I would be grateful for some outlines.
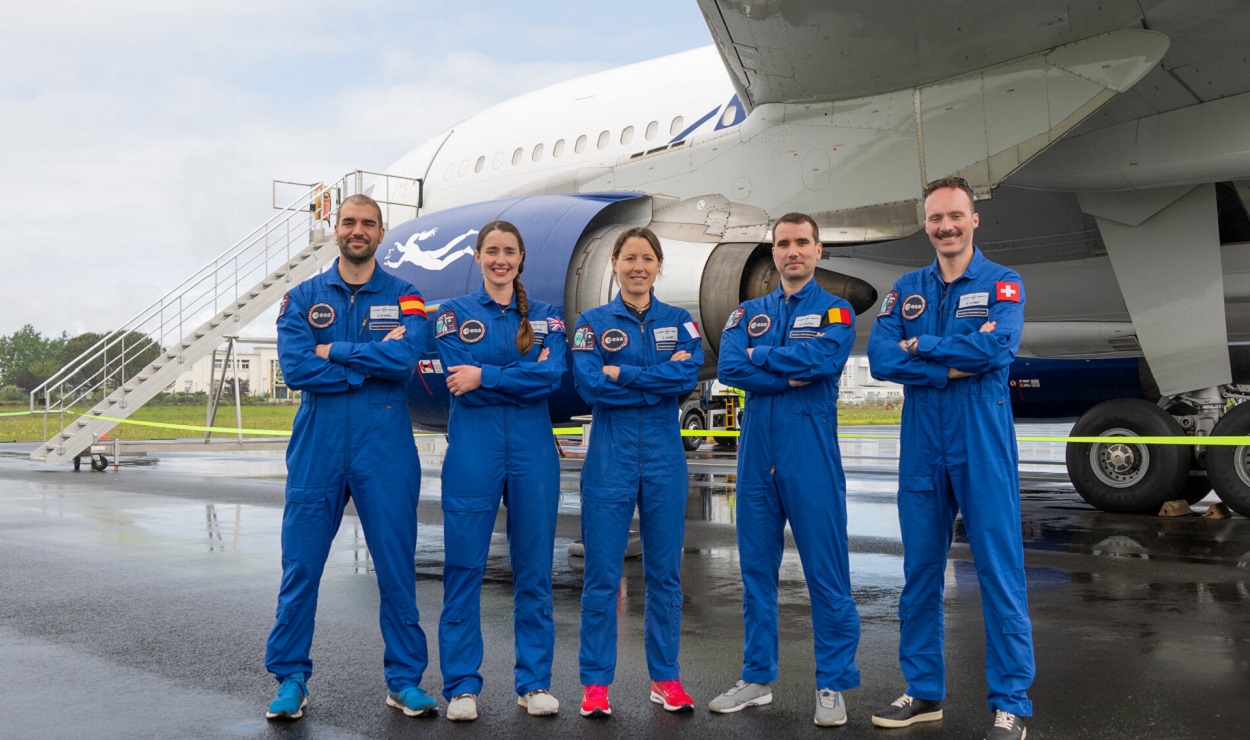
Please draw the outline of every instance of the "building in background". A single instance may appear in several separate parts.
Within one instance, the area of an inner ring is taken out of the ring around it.
[[[226,360],[227,346],[223,344],[211,355],[202,359],[191,366],[173,383],[169,391],[181,393],[211,393],[223,376],[232,380],[235,376],[236,363],[241,393],[254,396],[263,396],[278,400],[287,400],[292,394],[283,382],[276,346],[276,339],[239,338],[235,346],[235,355]],[[228,384],[222,397],[233,396],[231,388]]]
[[[839,387],[839,400],[844,403],[900,403],[903,398],[903,386],[897,383],[876,380],[870,374],[868,358],[864,356],[852,356],[848,360],[844,368]]]

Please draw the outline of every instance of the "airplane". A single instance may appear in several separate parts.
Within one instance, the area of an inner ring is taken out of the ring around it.
[[[898,276],[934,259],[923,227],[922,185],[943,175],[963,176],[973,186],[981,219],[976,242],[989,258],[1019,270],[1027,287],[1026,321],[1011,387],[1017,415],[1081,413],[1072,435],[1109,438],[1106,443],[1068,445],[1065,458],[1073,485],[1092,506],[1109,511],[1154,513],[1168,499],[1198,500],[1212,490],[1236,512],[1250,517],[1250,445],[1165,446],[1132,442],[1149,436],[1243,436],[1250,433],[1250,404],[1242,404],[1250,384],[1250,128],[1250,62],[1240,48],[1250,33],[1250,3],[1240,0],[1035,0],[1024,2],[901,0],[869,3],[820,0],[698,0],[714,45],[564,82],[500,103],[425,141],[385,171],[400,176],[376,187],[373,196],[388,204],[421,204],[417,218],[392,227],[378,251],[380,262],[424,291],[429,304],[477,289],[481,276],[463,248],[482,224],[499,217],[517,223],[529,246],[524,280],[530,293],[561,308],[571,328],[582,311],[610,300],[615,290],[608,256],[615,234],[634,225],[648,225],[662,238],[666,258],[656,295],[691,312],[705,329],[705,379],[714,376],[722,323],[738,303],[774,289],[778,280],[769,255],[769,225],[783,213],[800,210],[816,217],[825,249],[816,279],[851,302],[858,314],[856,351],[862,352],[879,302]],[[424,357],[408,392],[414,425],[445,429],[448,400],[436,353]],[[552,398],[553,420],[586,411],[569,380]]]

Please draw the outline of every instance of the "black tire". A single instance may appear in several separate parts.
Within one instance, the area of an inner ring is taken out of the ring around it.
[[[680,427],[684,430],[695,430],[704,428],[703,418],[701,412],[696,408],[691,408],[683,414]],[[684,446],[687,451],[696,451],[702,446],[704,438],[693,436],[683,436],[682,441]]]
[[[1189,476],[1191,456],[1189,448],[1182,446],[1132,444],[1122,438],[1161,436],[1183,436],[1183,430],[1172,416],[1154,404],[1138,399],[1114,399],[1095,406],[1080,418],[1070,434],[1075,437],[1105,436],[1115,440],[1105,444],[1069,443],[1066,450],[1066,459],[1069,475],[1076,490],[1092,506],[1106,512],[1156,514],[1164,502],[1180,498]]]
[[[101,454],[102,455],[93,455],[91,459],[91,469],[96,472],[103,472],[108,467],[108,461],[107,457]]]
[[[1232,446],[1213,446],[1206,447],[1206,461],[1209,481],[1219,498],[1231,509],[1241,515],[1250,517],[1250,445]],[[1250,402],[1234,406],[1223,416],[1213,429],[1212,436],[1247,436],[1250,432]]]

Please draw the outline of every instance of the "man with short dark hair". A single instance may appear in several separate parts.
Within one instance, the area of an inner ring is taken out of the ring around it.
[[[774,226],[772,254],[781,283],[770,295],[747,301],[731,313],[721,337],[718,379],[747,393],[738,462],[736,520],[740,567],[743,581],[744,649],[742,679],[708,705],[713,712],[730,713],[772,702],[771,686],[778,673],[778,583],[787,519],[797,545],[810,597],[816,657],[816,697],[814,723],[823,727],[846,724],[847,713],[841,692],[859,686],[860,676],[854,660],[860,634],[859,617],[850,590],[845,485],[837,438],[838,382],[854,340],[854,312],[848,302],[823,290],[813,277],[822,251],[816,222],[807,214],[783,215]]]
[[[937,254],[933,264],[902,276],[883,301],[867,347],[873,377],[905,385],[900,451],[898,506],[904,550],[905,585],[900,598],[900,663],[908,685],[905,694],[872,717],[879,727],[901,727],[941,719],[945,687],[943,605],[946,565],[956,515],[961,512],[979,580],[987,637],[988,706],[995,716],[987,740],[1021,740],[1027,735],[1022,719],[1033,712],[1026,693],[1035,672],[1023,559],[1018,482],[1018,457],[1007,381],[1009,367],[1018,351],[1023,323],[1024,290],[1018,273],[987,260],[972,242],[979,219],[970,187],[961,177],[931,182],[924,190],[925,228]]]
[[[426,317],[423,300],[414,286],[379,269],[373,256],[385,231],[378,203],[364,195],[347,197],[339,210],[334,232],[341,253],[333,268],[298,285],[283,298],[277,322],[279,359],[287,386],[304,392],[287,452],[288,474],[282,528],[282,576],[275,622],[266,648],[266,667],[280,683],[266,716],[272,720],[300,719],[308,700],[307,680],[313,671],[310,654],[320,577],[349,498],[354,502],[372,556],[380,594],[380,625],[385,645],[384,672],[388,689],[386,703],[413,717],[437,711],[437,703],[419,686],[427,663],[427,645],[415,601],[415,540],[420,468],[406,405],[406,387],[424,347]]]

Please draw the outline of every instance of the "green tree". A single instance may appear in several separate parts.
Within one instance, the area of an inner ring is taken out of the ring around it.
[[[76,372],[61,381],[61,390],[53,393],[53,398],[60,398],[64,393],[74,397],[90,391],[111,390],[135,375],[160,355],[160,346],[149,337],[139,332],[130,332],[123,335],[88,332],[66,340],[60,348],[56,363],[58,368],[66,367],[78,360],[80,355],[88,354],[80,360],[82,364]],[[107,347],[96,347],[106,336],[110,340]]]
[[[18,376],[28,373],[41,382],[53,373],[59,353],[67,338],[65,332],[59,337],[45,337],[29,323],[11,335],[0,338],[0,386],[9,385],[20,385],[17,381]],[[23,379],[29,382],[30,376]]]

